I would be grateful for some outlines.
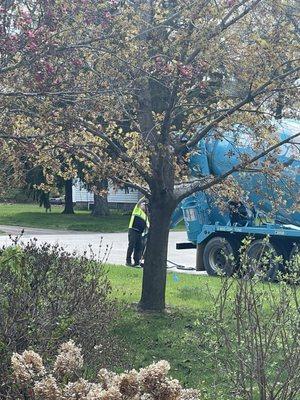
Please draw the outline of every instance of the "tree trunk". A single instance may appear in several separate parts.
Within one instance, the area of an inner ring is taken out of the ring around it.
[[[105,194],[108,190],[108,180],[106,179],[102,179],[101,181],[97,183],[96,188],[99,191],[104,193],[102,194],[94,193],[94,207],[92,211],[91,215],[96,217],[103,216],[108,216],[109,214],[109,209],[107,197],[107,194]]]
[[[70,180],[65,181],[65,207],[63,213],[64,214],[74,214],[73,202],[72,187],[72,179],[68,179]]]
[[[279,92],[276,102],[275,115],[275,119],[279,120],[283,118],[284,102],[284,96],[283,92]]]
[[[146,249],[143,276],[142,294],[139,306],[142,310],[157,311],[163,311],[165,307],[166,270],[167,262],[168,243],[170,222],[172,213],[172,209],[169,204],[164,205],[152,204],[150,203],[150,226]]]
[[[103,216],[107,216],[110,214],[109,209],[108,203],[107,196],[102,196],[95,193],[94,194],[94,206],[91,215],[95,217]]]

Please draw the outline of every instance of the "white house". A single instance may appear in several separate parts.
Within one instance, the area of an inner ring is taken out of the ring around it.
[[[113,207],[122,208],[130,208],[137,203],[141,196],[140,192],[134,189],[129,188],[121,189],[116,189],[111,185],[109,185],[108,199],[108,203]],[[80,204],[89,206],[94,204],[94,192],[89,191],[85,188],[83,183],[78,179],[73,181],[72,195],[73,193],[73,203]]]

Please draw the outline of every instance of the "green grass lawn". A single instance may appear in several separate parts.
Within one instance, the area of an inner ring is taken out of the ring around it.
[[[112,210],[112,215],[105,217],[92,217],[89,211],[75,210],[75,215],[62,215],[63,206],[52,206],[52,213],[46,213],[44,209],[35,204],[0,204],[0,225],[11,225],[28,227],[43,228],[83,231],[100,232],[127,232],[130,215],[123,215]],[[184,229],[184,225],[180,224],[177,229],[182,230]]]
[[[119,320],[115,322],[114,331],[126,350],[126,361],[129,368],[140,368],[162,359],[169,360],[171,367],[171,376],[179,380],[184,386],[201,389],[201,400],[227,400],[235,398],[232,391],[237,388],[232,386],[230,379],[219,364],[215,357],[215,351],[224,358],[228,357],[226,348],[219,347],[217,337],[215,336],[213,315],[216,298],[223,284],[221,278],[180,274],[173,272],[168,273],[166,296],[167,310],[165,314],[139,313],[135,306],[139,300],[141,291],[142,273],[140,269],[110,265],[107,269],[112,286],[112,296],[124,305]],[[273,298],[279,294],[280,285],[264,283],[258,283],[256,288],[263,291]],[[273,311],[269,307],[268,301],[269,297],[263,297],[265,302],[266,324]],[[239,281],[234,280],[227,295],[235,297],[235,288]],[[297,303],[292,301],[289,308],[293,303],[297,314]],[[258,400],[260,396],[256,393],[252,400]],[[281,359],[277,359],[280,366]]]
[[[181,381],[185,386],[190,387],[200,388],[204,399],[213,399],[225,388],[221,384],[223,380],[208,356],[208,347],[206,346],[207,334],[203,321],[203,316],[210,314],[213,304],[213,295],[218,293],[220,286],[220,280],[216,278],[169,273],[167,280],[167,290],[166,301],[169,306],[165,315],[142,314],[129,305],[138,302],[140,296],[142,271],[137,269],[115,266],[109,266],[108,273],[113,289],[113,296],[127,305],[124,310],[120,319],[116,324],[114,331],[120,338],[127,350],[129,367],[139,368],[164,358],[171,363],[171,375]]]

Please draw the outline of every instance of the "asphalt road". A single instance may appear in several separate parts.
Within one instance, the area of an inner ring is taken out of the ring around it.
[[[52,244],[57,243],[69,251],[76,251],[80,254],[86,251],[93,251],[99,259],[104,259],[107,263],[124,265],[127,246],[127,233],[97,233],[69,231],[62,231],[46,229],[24,228],[22,240],[24,243],[33,238],[37,238],[39,244],[46,242]],[[180,265],[191,268],[195,267],[196,257],[196,249],[176,250],[176,243],[187,241],[186,232],[170,232],[169,245],[168,260]],[[6,232],[7,235],[0,236],[0,245],[7,245],[11,243],[8,234],[15,235],[20,234],[22,227],[4,226],[0,224],[0,231]],[[183,271],[176,268],[177,272],[183,272],[193,274],[203,274],[203,272],[189,271]],[[172,265],[169,261],[168,266],[171,267]]]

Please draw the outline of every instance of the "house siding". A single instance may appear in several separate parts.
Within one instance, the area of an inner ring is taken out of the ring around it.
[[[108,194],[108,203],[113,204],[134,204],[138,201],[141,196],[137,190],[131,189],[117,189],[110,186]],[[73,202],[77,203],[94,204],[94,196],[93,192],[87,190],[79,180],[75,180],[73,184]]]

